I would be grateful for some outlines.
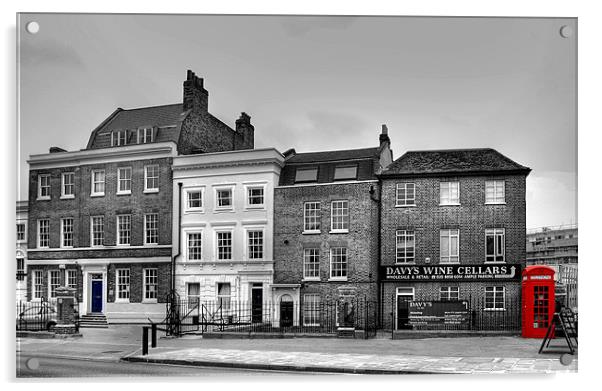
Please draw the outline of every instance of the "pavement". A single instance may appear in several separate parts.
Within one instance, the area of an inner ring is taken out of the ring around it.
[[[82,329],[82,338],[44,339],[20,338],[17,345],[18,354],[35,354],[39,357],[76,358],[95,360],[129,361],[127,362],[230,368],[245,370],[262,370],[370,374],[415,374],[456,373],[460,374],[507,373],[546,373],[577,372],[578,364],[577,355],[571,356],[572,362],[567,366],[560,362],[560,356],[567,351],[561,340],[554,340],[545,354],[537,354],[542,340],[521,338],[517,336],[494,336],[390,340],[384,333],[380,338],[365,340],[326,338],[240,339],[204,339],[200,336],[188,336],[180,338],[159,338],[157,348],[149,348],[149,355],[141,355],[141,326],[112,326],[107,329]]]

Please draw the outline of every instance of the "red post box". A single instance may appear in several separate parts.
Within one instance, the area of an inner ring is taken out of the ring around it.
[[[544,338],[548,327],[553,318],[555,307],[555,294],[554,269],[548,266],[540,265],[528,266],[522,271],[522,337],[527,338]]]

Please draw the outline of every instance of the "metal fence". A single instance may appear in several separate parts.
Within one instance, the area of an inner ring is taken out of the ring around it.
[[[451,308],[453,303],[466,302],[466,309],[461,311],[454,309],[447,313],[431,314],[424,316],[417,315],[408,308],[410,302],[421,303],[414,301],[399,301],[398,297],[392,296],[391,301],[390,324],[391,332],[398,330],[425,330],[456,331],[460,330],[471,331],[490,331],[519,332],[521,328],[521,305],[520,298],[506,299],[501,303],[485,302],[485,297],[475,298],[470,297],[449,302]]]
[[[290,302],[275,303],[271,302],[221,301],[177,300],[167,303],[167,313],[179,319],[178,329],[180,333],[194,332],[203,333],[209,332],[218,333],[224,332],[241,333],[276,333],[298,335],[336,334],[340,329],[344,328],[363,331],[365,339],[376,335],[377,303],[363,298],[355,298],[344,301],[326,301],[306,303]]]
[[[16,330],[21,331],[42,331],[49,330],[56,325],[57,321],[56,300],[54,299],[49,300],[45,299],[38,301],[30,301],[32,302],[21,301],[16,304]]]

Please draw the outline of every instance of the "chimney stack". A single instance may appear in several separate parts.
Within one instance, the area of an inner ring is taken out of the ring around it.
[[[235,123],[236,132],[242,139],[242,149],[254,149],[254,126],[252,125],[250,120],[251,118],[246,112],[242,112],[239,118]]]
[[[388,129],[386,124],[383,124],[382,127],[382,131],[379,138],[380,144],[381,145],[386,142],[387,143],[390,145],[390,139],[388,135]]]
[[[183,110],[191,110],[196,113],[206,113],[208,110],[208,92],[203,85],[203,79],[196,76],[194,72],[188,69],[187,73],[187,77],[183,84]]]

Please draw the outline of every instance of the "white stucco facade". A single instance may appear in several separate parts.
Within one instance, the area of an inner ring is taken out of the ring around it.
[[[173,228],[175,267],[175,288],[181,299],[198,300],[215,308],[221,306],[233,310],[242,303],[245,311],[254,308],[267,317],[267,303],[271,301],[271,285],[273,281],[273,189],[277,185],[284,158],[276,149],[263,149],[223,152],[176,157],[173,162],[174,204]]]

